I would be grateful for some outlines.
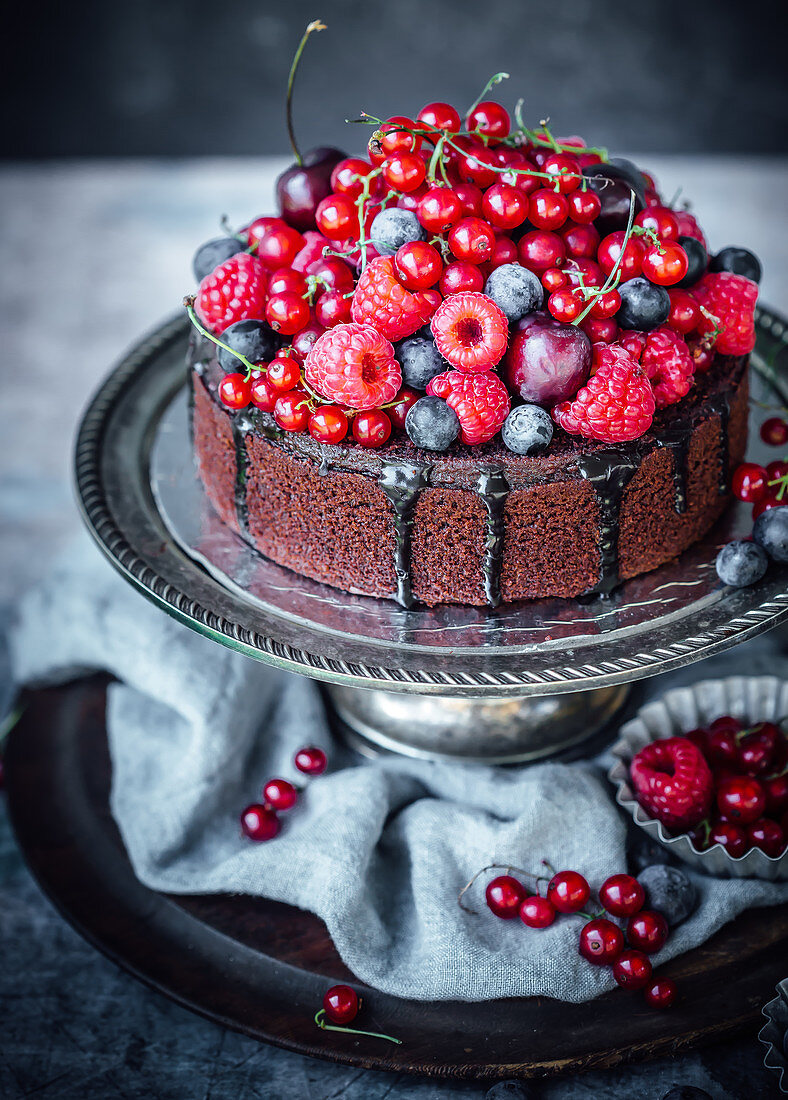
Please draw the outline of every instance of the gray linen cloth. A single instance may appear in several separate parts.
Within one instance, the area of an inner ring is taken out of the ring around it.
[[[468,915],[457,906],[457,893],[476,870],[493,861],[539,870],[541,860],[583,872],[594,887],[625,866],[625,822],[598,761],[502,769],[391,758],[362,763],[333,742],[315,683],[271,669],[197,635],[168,617],[125,583],[84,536],[21,602],[11,634],[11,651],[17,683],[61,682],[86,670],[105,669],[120,680],[109,688],[108,729],[113,771],[111,806],[136,874],[150,888],[175,893],[228,892],[264,896],[313,911],[324,920],[342,959],[360,980],[396,996],[428,1000],[540,995],[581,1002],[614,987],[609,969],[592,967],[576,954],[581,918],[560,917],[550,929],[538,931],[494,918],[484,907],[484,879],[468,896],[479,915]],[[324,746],[331,762],[325,775],[312,779],[275,841],[257,845],[239,836],[238,811],[255,799],[268,776],[301,779],[291,764],[294,752],[306,742]],[[672,934],[656,965],[700,943],[746,908],[788,900],[788,886],[754,881],[722,881],[694,875],[702,900],[697,911]],[[751,672],[786,673],[786,662],[772,651],[749,658]],[[741,660],[704,667],[705,676],[741,670]],[[682,677],[661,678],[660,688],[701,677],[685,669]]]

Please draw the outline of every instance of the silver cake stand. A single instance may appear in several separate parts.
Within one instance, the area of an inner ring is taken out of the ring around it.
[[[575,745],[603,727],[624,703],[631,682],[697,661],[770,629],[788,617],[788,568],[772,566],[763,581],[749,589],[725,589],[716,578],[714,559],[720,544],[751,531],[750,506],[734,505],[710,535],[673,563],[625,583],[611,599],[552,600],[504,605],[494,610],[465,607],[405,610],[392,601],[350,595],[300,577],[262,558],[216,518],[194,473],[190,443],[186,367],[187,324],[181,316],[163,325],[131,351],[104,382],[84,415],[76,445],[76,484],[84,520],[106,556],[128,581],[167,612],[200,633],[253,658],[324,682],[331,707],[355,747],[367,752],[394,751],[414,756],[500,763],[531,760]],[[788,331],[782,318],[763,308],[757,315],[759,339],[754,362],[750,457],[763,462],[783,456],[760,442],[757,428],[773,406],[788,403]]]

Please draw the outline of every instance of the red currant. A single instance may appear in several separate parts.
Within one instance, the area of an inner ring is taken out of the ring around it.
[[[492,255],[487,265],[490,271],[505,264],[518,263],[518,251],[517,246],[513,240],[506,236],[496,236],[495,244]]]
[[[391,434],[392,427],[390,419],[384,411],[377,409],[359,412],[353,419],[352,432],[356,441],[364,447],[375,448],[382,446],[387,442]]]
[[[320,296],[315,305],[315,316],[318,322],[326,328],[330,328],[340,324],[350,323],[352,319],[351,311],[352,299],[344,292],[330,291]]]
[[[298,789],[289,781],[277,777],[268,781],[263,788],[262,795],[265,802],[273,809],[279,811],[285,811],[291,808],[296,804],[298,796]]]
[[[604,343],[609,344],[616,340],[619,333],[618,326],[614,320],[610,319],[596,319],[589,315],[580,322],[580,326],[588,336],[592,343]]]
[[[285,225],[281,218],[270,216],[264,216],[256,219],[247,226],[243,233],[245,233],[248,245],[250,246],[256,243],[267,233],[275,230]]]
[[[303,431],[307,426],[310,413],[307,394],[299,388],[295,388],[283,393],[278,397],[274,407],[274,419],[278,426],[287,431]]]
[[[323,1009],[327,1017],[336,1024],[345,1025],[354,1020],[358,1013],[360,1004],[359,998],[355,990],[348,985],[340,984],[328,989],[323,998]]]
[[[491,225],[503,229],[512,229],[522,224],[528,215],[529,203],[527,196],[516,188],[504,183],[496,183],[484,193],[482,204],[482,211],[484,216]]]
[[[623,250],[624,256],[618,269],[622,282],[627,281],[641,274],[643,257],[645,253],[645,246],[639,238],[630,237],[624,248],[625,232],[620,230],[609,234],[601,241],[597,254],[598,262],[607,276],[612,272]]]
[[[344,194],[353,199],[357,198],[363,191],[363,179],[373,171],[373,166],[365,160],[358,158],[346,158],[338,163],[331,172],[331,188],[333,193]]]
[[[352,291],[354,286],[353,271],[342,259],[328,256],[314,261],[307,266],[306,274],[313,277],[321,288],[346,292]]]
[[[525,890],[522,884],[515,878],[509,875],[503,875],[495,878],[488,884],[485,895],[488,908],[497,916],[502,919],[512,919],[518,915],[519,908],[525,896]]]
[[[642,910],[629,918],[627,925],[627,938],[629,945],[648,954],[655,953],[663,947],[668,937],[668,926],[667,922],[662,914],[652,910]]]
[[[747,835],[749,844],[758,848],[771,858],[776,858],[781,856],[786,847],[786,841],[781,825],[769,818],[761,818],[749,825],[747,831]]]
[[[393,155],[386,160],[383,166],[383,176],[387,183],[392,189],[404,192],[413,192],[424,182],[426,175],[426,166],[423,159],[416,153],[408,152],[401,152]]]
[[[499,140],[508,136],[511,126],[510,116],[506,110],[500,103],[493,101],[482,101],[475,106],[466,117],[466,124],[469,132],[478,132],[486,137]]]
[[[307,324],[310,318],[310,309],[306,301],[300,296],[291,291],[271,296],[266,304],[266,320],[273,329],[285,335],[291,335],[297,332]]]
[[[446,131],[450,133],[457,133],[461,127],[461,120],[459,114],[454,107],[446,103],[436,102],[428,104],[419,111],[417,120],[425,124],[423,128],[433,128],[440,131]]]
[[[564,913],[576,912],[584,907],[590,895],[590,887],[585,878],[576,871],[561,871],[554,875],[547,887],[547,897],[557,911]]]
[[[605,918],[596,918],[586,923],[582,929],[580,935],[579,953],[588,961],[595,965],[603,965],[612,964],[619,956],[624,948],[624,936],[620,928],[611,921]]]
[[[679,288],[670,288],[668,292],[671,304],[667,323],[676,331],[684,335],[696,329],[701,318],[700,307],[694,298],[686,291]]]
[[[554,233],[540,230],[534,230],[523,235],[518,244],[520,261],[523,266],[537,273],[543,272],[549,268],[561,267],[566,257],[566,252],[564,243],[560,236]]]
[[[443,271],[443,263],[440,254],[436,248],[427,242],[413,241],[402,245],[394,255],[394,264],[401,282],[410,290],[425,290],[437,283]]]
[[[456,153],[456,166],[460,176],[464,181],[472,183],[481,188],[487,188],[496,182],[499,174],[493,165],[493,154],[482,143],[466,138],[460,138],[455,141],[461,152]]]
[[[417,212],[417,216],[421,224],[429,233],[436,234],[444,233],[460,220],[463,215],[463,206],[457,195],[451,188],[434,186],[428,189],[420,201]]]
[[[283,223],[265,232],[259,239],[256,254],[258,258],[268,269],[273,270],[282,267],[290,267],[297,254],[304,246],[304,237],[295,229]]]
[[[406,209],[417,214],[421,201],[429,189],[429,185],[426,181],[410,192],[402,193],[397,200],[397,207],[401,209]]]
[[[740,721],[731,715],[723,715],[717,717],[710,723],[709,728],[710,732],[715,732],[724,730],[736,733],[740,731],[743,727]]]
[[[596,261],[584,258],[573,257],[567,260],[564,270],[567,277],[567,281],[573,285],[583,285],[587,287],[601,287],[605,281],[605,273]]]
[[[555,178],[555,185],[560,193],[566,194],[576,191],[579,187],[583,179],[577,158],[569,154],[560,152],[551,154],[544,160],[543,171]]]
[[[747,776],[742,776],[723,780],[717,788],[717,807],[730,820],[746,825],[761,817],[765,808],[765,796],[763,788],[757,779]]]
[[[679,224],[675,215],[670,209],[660,206],[651,206],[639,212],[635,218],[635,225],[652,231],[663,241],[677,241],[679,236]]]
[[[228,373],[221,381],[218,388],[219,396],[224,405],[232,409],[239,409],[247,407],[251,400],[251,392],[252,384],[243,373]]]
[[[688,272],[688,256],[680,244],[669,241],[648,248],[642,259],[642,273],[652,282],[661,286],[667,286],[676,285]]]
[[[653,982],[644,989],[644,995],[645,999],[650,1006],[659,1009],[666,1009],[672,1007],[677,995],[677,988],[675,984],[672,980],[663,978]]]
[[[594,259],[600,242],[599,233],[593,225],[577,225],[573,223],[569,223],[561,232],[561,236],[564,241],[566,251],[568,256],[577,258]]]
[[[271,275],[268,285],[269,295],[291,292],[303,296],[307,293],[307,283],[303,274],[288,267],[278,269]]]
[[[313,320],[292,337],[291,344],[291,348],[298,358],[303,361],[320,335],[325,331],[325,328]]]
[[[481,215],[482,209],[483,195],[481,189],[474,184],[469,182],[461,182],[456,184],[451,189],[460,202],[462,211],[461,217],[477,217]]]
[[[422,143],[422,138],[409,132],[420,128],[413,120],[403,116],[392,116],[380,126],[381,137],[380,144],[383,151],[387,156],[401,152],[418,152]]]
[[[406,418],[409,410],[423,395],[407,387],[403,387],[398,394],[394,403],[387,410],[388,415],[394,427],[404,431]]]
[[[621,305],[621,298],[619,292],[613,289],[598,295],[595,299],[589,311],[589,315],[593,318],[601,320],[609,319],[615,316]]]
[[[526,926],[540,929],[550,926],[556,918],[556,911],[554,907],[547,899],[537,895],[533,895],[524,898],[519,908],[519,914],[521,919]]]
[[[549,268],[541,275],[541,281],[546,290],[550,292],[557,290],[567,285],[568,280],[565,273],[559,268]]]
[[[577,288],[566,287],[555,291],[549,296],[547,307],[552,316],[559,322],[570,323],[578,317],[585,307],[585,300]]]
[[[536,191],[530,196],[528,217],[531,223],[539,229],[548,230],[555,230],[562,226],[567,218],[569,210],[567,199],[562,194],[543,188]]]
[[[601,212],[601,200],[595,192],[588,190],[575,190],[568,197],[569,215],[573,221],[582,224],[589,224],[597,218]]]
[[[491,258],[495,243],[495,236],[491,227],[483,220],[473,217],[463,219],[450,230],[448,237],[449,246],[456,259],[480,265]]]
[[[731,486],[733,494],[740,500],[750,503],[755,503],[767,494],[767,477],[766,470],[756,463],[744,462],[735,469],[732,479]]]
[[[526,195],[530,195],[541,188],[543,182],[538,175],[533,174],[536,170],[535,165],[523,155],[513,150],[509,150],[506,166],[508,170],[499,176],[499,182],[512,186]]]
[[[301,381],[301,373],[299,363],[291,356],[280,356],[271,361],[268,367],[267,375],[269,383],[275,387],[278,391],[285,392],[293,389]]]
[[[652,977],[652,966],[650,960],[640,951],[629,949],[622,952],[613,965],[613,976],[620,987],[630,989],[639,989],[645,987]]]
[[[615,916],[624,917],[632,916],[641,909],[645,901],[645,890],[638,880],[627,874],[617,874],[608,878],[603,884],[599,892],[600,901],[606,911]]]
[[[277,390],[268,380],[266,376],[262,375],[252,381],[251,388],[251,401],[259,410],[272,413],[281,391]]]
[[[242,811],[240,821],[242,833],[251,840],[263,842],[274,838],[280,832],[280,822],[274,809],[261,804],[251,804]]]
[[[766,443],[773,446],[781,446],[788,442],[788,421],[778,417],[771,417],[764,422],[760,429],[760,435],[762,440]]]
[[[788,498],[781,501],[768,497],[766,497],[754,505],[752,511],[752,517],[754,521],[763,512],[773,508],[788,505]]]
[[[439,283],[440,292],[445,297],[454,294],[468,291],[473,292],[482,292],[484,285],[484,277],[480,269],[477,265],[461,261],[448,264],[442,273]]]
[[[324,236],[332,240],[343,240],[358,232],[359,223],[358,216],[358,211],[353,200],[347,194],[332,194],[323,199],[318,205],[315,216],[317,227]]]
[[[320,443],[338,444],[347,435],[348,427],[348,418],[342,409],[336,406],[326,405],[318,408],[310,416],[308,422],[308,429],[311,436]]]
[[[294,763],[296,768],[303,773],[312,776],[320,775],[326,770],[327,764],[327,758],[325,752],[317,746],[307,746],[298,750],[294,757]]]

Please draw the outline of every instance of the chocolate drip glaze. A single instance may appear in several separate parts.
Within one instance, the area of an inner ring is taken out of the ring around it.
[[[674,499],[674,506],[677,513],[682,514],[687,510],[687,464],[690,429],[664,433],[658,440],[659,446],[671,450],[673,465]]]
[[[600,517],[600,573],[599,580],[593,591],[605,596],[610,595],[619,582],[618,553],[619,516],[624,492],[629,482],[638,469],[639,461],[638,455],[609,450],[582,456],[577,463],[582,476],[592,484],[598,501]]]
[[[408,464],[384,463],[379,479],[379,484],[391,503],[394,515],[396,594],[396,600],[408,609],[414,605],[411,580],[411,535],[414,509],[419,493],[428,483],[429,467]]]
[[[232,417],[232,429],[236,460],[235,499],[236,514],[240,530],[245,536],[249,535],[247,501],[247,478],[248,454],[245,442],[245,436],[253,427],[253,423],[245,413],[238,413]]]
[[[491,467],[480,471],[476,486],[476,490],[483,502],[487,511],[485,549],[483,564],[484,587],[487,603],[494,607],[501,603],[500,579],[504,533],[504,508],[510,489],[509,484],[500,467]]]
[[[720,457],[719,480],[719,491],[721,495],[729,492],[730,485],[729,472],[729,437],[728,430],[730,414],[730,402],[731,396],[728,391],[722,391],[709,398],[708,408],[720,417]]]

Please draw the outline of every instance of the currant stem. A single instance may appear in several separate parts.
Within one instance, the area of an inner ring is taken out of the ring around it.
[[[6,715],[4,719],[0,722],[0,749],[3,746],[8,736],[20,720],[25,709],[25,706],[17,706]]]
[[[208,331],[204,327],[199,321],[193,308],[193,304],[194,300],[193,296],[186,296],[183,301],[186,310],[192,324],[203,336],[207,338],[219,347],[227,351],[234,356],[243,364],[246,369],[246,382],[251,376],[252,372],[259,369],[258,365],[252,363],[244,356],[230,347]]]
[[[469,881],[462,889],[459,893],[457,899],[459,907],[468,913],[475,915],[479,915],[477,911],[470,908],[462,903],[463,897],[481,875],[488,871],[497,869],[504,870],[508,873],[516,872],[521,875],[537,879],[537,886],[541,878],[534,872],[515,867],[510,864],[504,864],[494,863],[485,866],[475,873]]]
[[[620,253],[604,284],[595,297],[591,299],[578,317],[570,323],[577,326],[587,315],[597,300],[604,294],[619,284],[617,276],[621,266],[627,245],[632,234],[635,212],[635,191],[630,188],[630,206],[627,226]]]
[[[304,48],[309,37],[313,32],[325,30],[327,26],[318,19],[308,24],[295,53],[289,73],[286,100],[286,122],[290,143],[293,150],[296,163],[301,166],[303,161],[300,151],[296,142],[292,118],[292,101],[294,84],[297,70]]]
[[[378,1033],[341,1026],[328,1024],[325,1021],[325,1011],[321,1008],[315,1015],[314,1019],[317,1026],[324,1030],[354,1034],[383,1039],[388,1041],[397,1045],[402,1045],[402,1041],[396,1038],[382,1033]]]
[[[471,114],[492,88],[506,79],[509,79],[509,74],[505,72],[500,72],[493,75],[488,81],[477,98],[469,108],[466,114],[466,118]]]

